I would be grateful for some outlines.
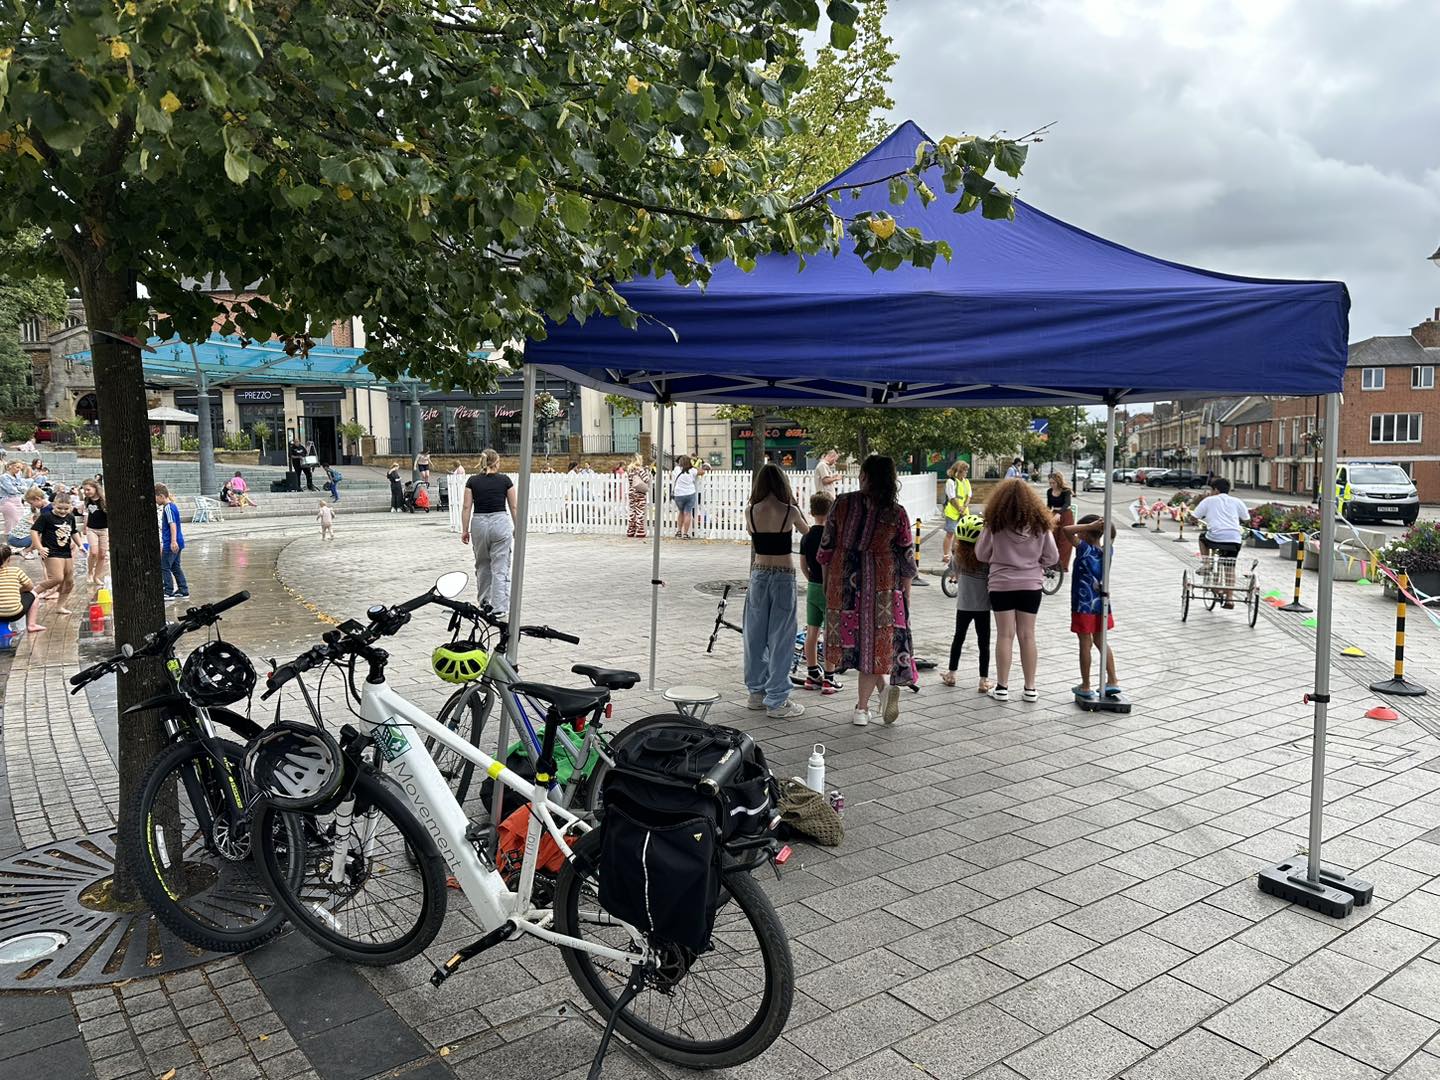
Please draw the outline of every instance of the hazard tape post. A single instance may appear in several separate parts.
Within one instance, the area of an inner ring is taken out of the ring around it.
[[[1314,609],[1301,603],[1301,594],[1303,567],[1306,551],[1306,534],[1302,532],[1296,532],[1296,558],[1293,600],[1288,604],[1278,607],[1279,611],[1298,613],[1310,613]]]
[[[1395,696],[1424,696],[1428,689],[1406,678],[1404,672],[1404,655],[1406,612],[1406,595],[1409,590],[1408,575],[1401,571],[1397,577],[1397,600],[1395,634],[1394,672],[1392,678],[1371,684],[1370,688],[1373,692]]]

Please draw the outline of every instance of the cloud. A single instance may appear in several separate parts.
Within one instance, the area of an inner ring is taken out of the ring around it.
[[[1080,227],[1157,256],[1240,275],[1343,279],[1352,292],[1351,339],[1404,331],[1440,305],[1440,273],[1425,260],[1440,241],[1440,80],[1434,79],[1435,0],[1211,0],[1203,4],[1173,0],[891,0],[887,30],[896,40],[895,119],[912,118],[933,135],[1006,130],[1014,136],[1054,120],[1053,132],[1033,150],[1019,191],[1023,199]]]

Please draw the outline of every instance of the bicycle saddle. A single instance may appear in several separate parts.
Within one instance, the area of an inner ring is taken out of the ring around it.
[[[530,682],[515,682],[509,687],[512,691],[549,704],[557,711],[563,720],[572,720],[592,712],[608,703],[610,696],[609,689],[603,687],[569,688]]]
[[[612,669],[590,664],[576,664],[570,669],[574,673],[589,678],[594,685],[612,690],[622,690],[631,688],[640,680],[639,673],[623,669]]]

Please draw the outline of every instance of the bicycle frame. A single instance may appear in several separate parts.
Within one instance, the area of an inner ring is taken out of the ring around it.
[[[568,860],[573,856],[557,820],[587,832],[589,826],[567,810],[549,801],[545,787],[531,784],[445,727],[382,682],[363,684],[360,709],[363,732],[371,736],[385,761],[384,774],[397,782],[416,817],[431,836],[487,933],[509,922],[518,930],[554,945],[574,948],[630,965],[646,962],[649,952],[642,935],[625,926],[641,953],[625,952],[549,930],[554,914],[529,908],[542,829],[550,835]],[[474,844],[466,836],[469,821],[421,740],[428,736],[483,769],[490,776],[523,797],[531,809],[518,890],[512,894],[498,870],[486,866]]]
[[[521,680],[503,653],[497,651],[491,655],[483,678],[468,687],[470,695],[481,692],[487,680],[494,688],[496,696],[518,737],[525,743],[532,761],[538,758],[542,743],[542,738],[518,694],[509,688],[511,683]],[[568,725],[560,725],[556,732],[556,751],[567,755],[574,768],[574,777],[578,779],[592,752],[598,749],[603,758],[613,765],[613,759],[609,759],[605,743],[597,737],[593,727],[587,727],[584,736],[577,738]],[[559,805],[568,808],[575,790],[573,781]],[[497,745],[497,751],[503,755],[508,749]],[[460,709],[465,706],[467,699],[460,702]]]

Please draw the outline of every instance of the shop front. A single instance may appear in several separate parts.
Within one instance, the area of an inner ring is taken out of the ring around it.
[[[785,419],[770,418],[766,424],[764,447],[768,459],[786,469],[806,469],[809,450],[809,431]],[[731,427],[731,467],[735,469],[750,469],[754,467],[751,458],[755,430],[752,424],[733,423]]]
[[[424,448],[433,455],[471,455],[489,447],[504,455],[518,454],[523,400],[519,378],[502,378],[499,389],[493,395],[475,396],[459,392],[422,391],[420,395]],[[534,436],[534,452],[547,456],[568,454],[570,435],[581,433],[578,386],[568,383],[553,383],[540,389],[555,401],[548,418],[537,415]],[[397,387],[389,392],[391,454],[414,453],[411,435],[411,409],[408,391]]]
[[[249,436],[254,446],[262,450],[261,463],[272,465],[287,465],[286,442],[288,436],[283,389],[279,386],[265,387],[247,387],[233,390],[240,431]]]

